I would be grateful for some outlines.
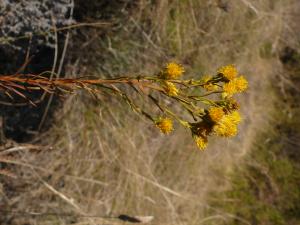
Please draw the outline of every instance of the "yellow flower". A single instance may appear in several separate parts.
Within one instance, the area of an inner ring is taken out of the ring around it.
[[[225,119],[221,121],[221,122],[214,126],[214,131],[218,136],[225,137],[232,137],[236,135],[237,133],[237,125],[233,123],[230,120],[226,119]]]
[[[173,121],[169,118],[159,118],[155,123],[155,125],[159,128],[162,133],[167,134],[171,133],[173,130]]]
[[[234,80],[237,92],[241,92],[245,91],[248,87],[248,81],[242,76],[239,77],[235,79]]]
[[[231,80],[235,78],[238,74],[238,72],[234,65],[226,65],[228,66],[224,66],[218,69],[218,74],[222,74],[223,77],[230,81]]]
[[[221,120],[224,115],[224,112],[222,107],[211,107],[208,111],[208,113],[210,117],[213,122],[217,122]]]
[[[236,135],[237,133],[237,126],[241,119],[240,115],[238,111],[234,111],[234,112],[224,116],[223,117],[214,127],[213,129],[215,133],[219,136],[226,137],[232,137]]]
[[[240,93],[244,91],[248,88],[248,81],[242,76],[239,77],[234,79],[223,85],[223,90],[226,94],[230,96],[236,93]]]
[[[180,65],[176,63],[172,62],[167,64],[165,70],[163,72],[163,77],[166,79],[177,79],[183,74],[185,70],[184,69],[181,65]]]
[[[205,137],[194,135],[194,139],[197,145],[197,146],[200,150],[204,150],[207,146],[207,144],[208,142],[206,137]]]
[[[165,82],[164,83],[164,89],[167,95],[172,96],[177,96],[179,92],[179,91],[175,85],[172,83],[167,81]]]
[[[214,83],[210,83],[210,82],[212,78],[211,76],[207,75],[206,75],[202,78],[202,82],[205,84],[203,84],[203,88],[207,90],[208,91],[214,91],[218,89],[218,86],[213,84]]]
[[[238,111],[235,111],[227,115],[229,118],[233,123],[237,124],[241,122],[241,117]]]
[[[233,94],[237,93],[236,86],[235,82],[231,81],[229,82],[224,84],[223,88],[223,92],[224,91],[226,95],[232,96]]]

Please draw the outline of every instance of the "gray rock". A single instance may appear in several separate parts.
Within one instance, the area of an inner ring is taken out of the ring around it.
[[[54,33],[50,32],[53,28],[55,26],[59,27],[68,25],[73,22],[69,17],[70,9],[72,6],[71,0],[0,0],[0,36],[2,40],[20,37],[26,35],[32,35],[41,33],[48,32],[46,36],[41,36],[34,38],[34,44],[44,44],[49,46],[54,47]],[[15,44],[10,43],[10,46],[21,50],[23,46],[19,46]]]
[[[0,75],[3,74],[9,75],[14,74],[20,69],[25,62],[26,54],[29,53],[30,61],[22,73],[39,74],[42,72],[51,70],[53,65],[55,50],[55,33],[51,31],[54,26],[59,27],[66,26],[73,22],[70,18],[71,0],[0,0]],[[12,93],[13,99],[11,99],[1,91],[0,94],[0,102],[8,102],[14,105],[0,104],[0,115],[3,119],[3,125],[2,127],[4,134],[7,138],[22,142],[30,140],[38,130],[39,125],[47,104],[47,98],[36,106],[28,104],[20,107],[13,104],[24,101],[19,96]],[[46,128],[50,126],[52,116],[56,107],[59,103],[58,99],[54,98],[51,105],[45,125]],[[26,92],[26,96],[33,101],[40,99],[43,93],[36,91],[31,93]],[[58,52],[60,57],[61,46],[64,44],[64,33],[60,32],[58,38]],[[44,33],[48,35],[37,35]],[[19,38],[26,36],[26,38]]]

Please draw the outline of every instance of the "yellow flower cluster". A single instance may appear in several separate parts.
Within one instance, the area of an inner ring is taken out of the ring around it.
[[[200,150],[204,150],[207,146],[207,142],[208,136],[214,134],[221,137],[234,137],[237,133],[237,127],[241,120],[241,117],[238,111],[225,111],[229,110],[222,107],[211,107],[207,112],[207,117],[204,117],[202,122],[191,124],[191,130],[196,144]]]
[[[177,96],[179,92],[179,91],[176,86],[176,85],[168,81],[167,81],[163,83],[165,84],[164,85],[163,87],[167,95],[172,96]]]
[[[167,64],[165,68],[162,72],[162,77],[165,79],[177,79],[182,76],[182,75],[185,71],[184,68],[180,65],[176,63],[172,62],[171,62]]]
[[[169,118],[159,118],[155,123],[158,128],[159,128],[162,133],[167,134],[171,133],[173,130],[173,121]]]
[[[218,74],[221,74],[225,79],[229,80],[229,81],[234,79],[238,74],[238,72],[234,65],[226,65],[228,66],[224,66],[218,69]]]
[[[178,96],[179,90],[176,85],[182,85],[183,87],[180,91],[180,101],[185,108],[193,117],[196,122],[189,122],[182,119],[172,112],[166,109],[165,113],[178,121],[185,127],[191,130],[193,138],[197,146],[200,150],[204,150],[208,144],[208,137],[214,135],[222,137],[232,137],[236,135],[238,130],[238,125],[241,121],[241,117],[238,111],[239,109],[239,104],[232,97],[233,94],[244,92],[248,87],[248,81],[242,76],[238,76],[238,72],[234,65],[229,65],[219,68],[215,76],[206,75],[201,80],[182,80],[178,79],[184,72],[184,68],[180,65],[172,62],[167,64],[165,68],[160,73],[158,79],[161,86],[165,94],[171,97],[174,96]],[[167,117],[161,117],[155,121],[155,125],[159,128],[162,133],[169,134],[173,129],[173,123],[171,119]],[[199,95],[196,89],[189,93],[186,91],[190,88],[198,88],[200,87],[210,92]],[[198,102],[211,106],[208,109],[199,107]],[[209,96],[214,94],[219,94],[220,99],[214,98],[209,98]],[[177,100],[177,97],[172,100]]]

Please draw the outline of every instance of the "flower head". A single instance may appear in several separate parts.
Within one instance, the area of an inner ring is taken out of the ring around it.
[[[238,111],[235,111],[231,113],[226,116],[230,118],[229,119],[234,123],[237,124],[241,122],[241,120],[242,120],[240,115]]]
[[[235,79],[234,80],[237,92],[241,92],[245,91],[248,87],[248,81],[242,76],[239,77]]]
[[[179,91],[176,86],[177,85],[175,85],[172,83],[167,81],[165,82],[164,83],[164,87],[163,87],[167,95],[172,96],[177,96]]]
[[[207,146],[208,140],[207,142],[207,137],[194,135],[195,136],[193,136],[197,146],[200,150],[204,150]]]
[[[223,89],[223,90],[226,94],[227,95],[231,96],[236,93],[237,93],[235,82],[231,81],[229,82],[224,84]]]
[[[234,65],[226,65],[228,66],[224,66],[218,69],[218,74],[220,74],[226,79],[229,81],[234,79],[238,74],[238,72]]]
[[[248,88],[248,81],[242,76],[239,77],[232,80],[227,83],[225,83],[223,87],[223,91],[228,95],[231,96],[236,93],[240,93],[244,91]]]
[[[221,120],[224,115],[224,112],[222,107],[211,107],[208,111],[208,113],[210,118],[213,122],[217,122]]]
[[[218,136],[225,137],[232,137],[236,135],[237,133],[237,125],[233,123],[227,118],[225,119],[224,119],[219,123],[214,126],[214,131]]]
[[[159,118],[155,123],[155,125],[159,128],[162,133],[167,134],[171,133],[173,130],[173,121],[169,118]]]
[[[234,112],[224,116],[213,128],[214,132],[219,136],[226,137],[232,137],[236,135],[237,133],[237,126],[241,119],[240,115],[238,111],[234,111]]]
[[[176,63],[172,62],[170,63],[168,63],[165,68],[162,74],[163,76],[163,78],[168,79],[176,79],[180,77],[184,72],[185,71],[183,67],[180,65]]]

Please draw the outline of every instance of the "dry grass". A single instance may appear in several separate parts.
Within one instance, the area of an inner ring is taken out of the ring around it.
[[[114,35],[108,35],[92,44],[100,50],[93,52],[93,57],[103,61],[86,69],[97,74],[113,74],[125,71],[151,73],[160,67],[162,61],[173,58],[185,64],[187,68],[197,76],[214,71],[218,66],[234,62],[250,81],[251,89],[243,100],[245,119],[238,137],[229,141],[217,141],[204,153],[198,151],[186,131],[180,130],[166,138],[161,136],[151,125],[136,115],[129,112],[125,105],[109,98],[99,102],[91,100],[87,102],[81,95],[70,97],[58,113],[57,122],[50,131],[42,135],[38,141],[52,148],[36,154],[24,151],[19,155],[23,163],[17,170],[20,185],[16,188],[7,201],[10,208],[25,211],[63,212],[78,215],[117,215],[122,214],[155,216],[153,224],[216,224],[233,217],[209,205],[209,194],[221,192],[231,186],[227,179],[228,174],[250,149],[256,130],[268,128],[268,110],[272,110],[272,96],[269,91],[276,74],[280,73],[281,66],[277,58],[278,49],[289,39],[284,38],[289,30],[289,11],[295,7],[296,1],[265,0],[245,1],[228,1],[228,7],[219,1],[190,0],[158,1],[154,5],[145,0],[141,0],[134,14],[128,15],[128,19]],[[24,224],[27,220],[31,224],[70,224],[73,219],[74,224],[97,224],[97,218],[48,216],[46,217],[16,217],[11,224]],[[211,217],[206,215],[208,211],[213,212]]]

